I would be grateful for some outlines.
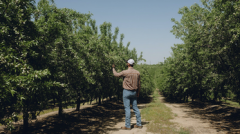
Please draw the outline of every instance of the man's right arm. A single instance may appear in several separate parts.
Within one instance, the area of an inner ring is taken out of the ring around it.
[[[114,76],[119,77],[123,77],[123,71],[119,73],[116,72],[115,68],[113,68],[113,72]]]

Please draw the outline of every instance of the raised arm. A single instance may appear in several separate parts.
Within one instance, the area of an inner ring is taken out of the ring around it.
[[[115,69],[115,65],[113,63],[112,67],[114,76],[119,77],[123,77],[123,73],[124,75],[123,71],[119,73],[117,73]]]

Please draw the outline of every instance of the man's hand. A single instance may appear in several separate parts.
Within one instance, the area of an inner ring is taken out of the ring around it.
[[[115,64],[114,65],[113,63],[112,68],[115,68]]]

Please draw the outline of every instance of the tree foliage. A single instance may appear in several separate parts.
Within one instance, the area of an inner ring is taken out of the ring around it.
[[[113,63],[117,65],[118,70],[122,70],[126,69],[125,59],[132,58],[137,62],[144,60],[141,54],[138,58],[136,49],[129,50],[130,41],[125,47],[123,44],[124,35],[122,33],[118,43],[117,39],[119,32],[118,26],[112,34],[112,24],[105,22],[98,27],[95,20],[91,19],[91,14],[83,14],[67,8],[57,8],[53,1],[41,0],[36,4],[31,0],[5,0],[1,1],[0,14],[1,25],[0,30],[0,74],[0,123],[6,125],[12,130],[11,122],[16,121],[16,114],[23,113],[24,129],[27,129],[29,117],[34,118],[43,110],[48,108],[52,101],[59,106],[59,115],[62,116],[62,111],[65,106],[62,102],[71,101],[77,104],[77,110],[79,110],[81,100],[90,101],[98,98],[99,104],[105,98],[111,98],[115,96],[120,96],[122,91],[122,79],[114,78],[111,67]],[[150,83],[146,69],[143,68],[142,83]],[[142,96],[149,94],[148,87],[144,86]]]
[[[222,97],[229,97],[230,94],[235,93],[235,99],[240,103],[239,73],[239,65],[238,59],[239,55],[240,25],[240,2],[235,0],[214,0],[210,1],[206,0],[202,0],[202,5],[195,4],[190,7],[184,7],[179,10],[179,12],[182,16],[181,21],[172,20],[175,24],[171,32],[178,38],[179,38],[185,43],[181,44],[175,44],[172,48],[172,56],[168,58],[160,65],[161,71],[159,71],[159,76],[164,77],[159,82],[159,87],[163,93],[165,95],[170,98],[179,100],[188,101],[188,98],[204,101],[205,100],[213,100],[222,99]]]

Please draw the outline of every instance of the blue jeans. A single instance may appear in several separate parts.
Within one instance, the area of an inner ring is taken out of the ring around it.
[[[130,107],[130,103],[132,103],[132,106],[136,116],[137,121],[136,125],[141,126],[141,117],[140,112],[137,106],[137,100],[136,91],[126,90],[128,89],[123,89],[123,101],[125,109],[125,127],[130,128],[131,128],[130,123],[131,114]]]

